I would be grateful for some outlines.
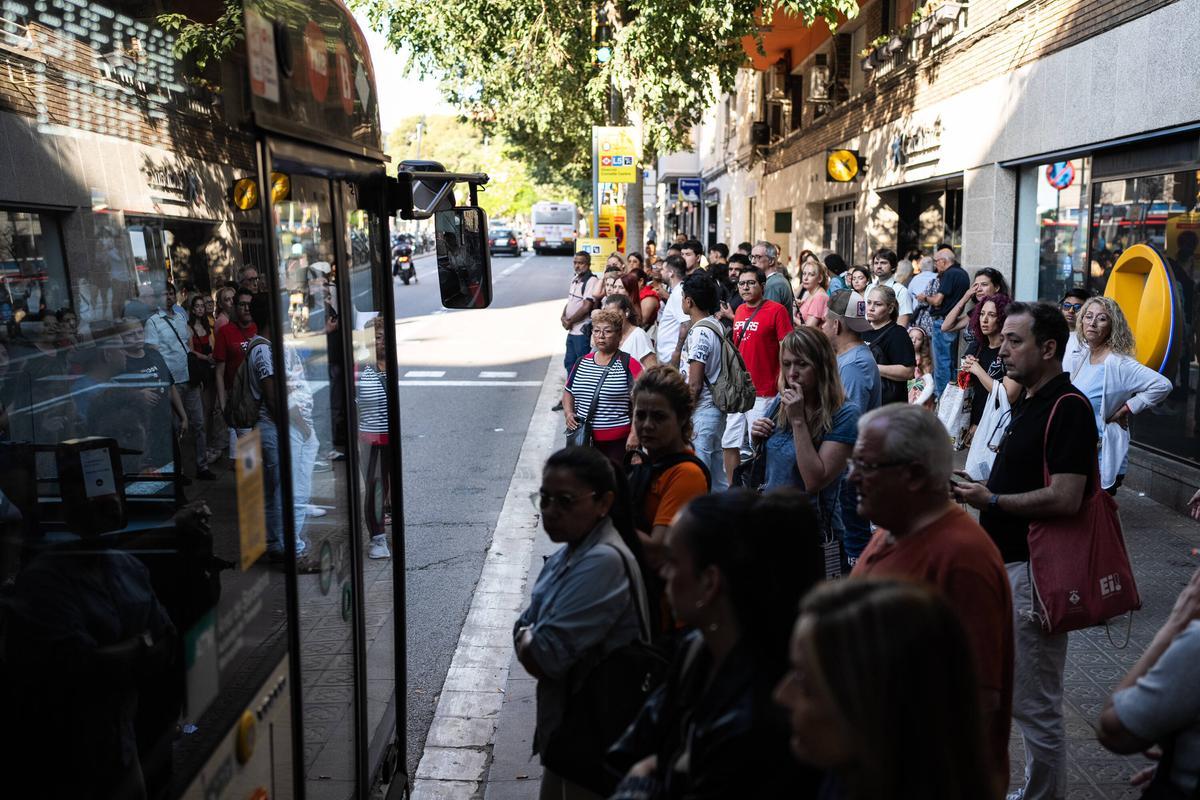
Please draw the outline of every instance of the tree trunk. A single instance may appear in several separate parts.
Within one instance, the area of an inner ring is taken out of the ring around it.
[[[626,223],[627,227],[626,236],[626,255],[630,252],[637,252],[644,253],[644,240],[643,172],[640,163],[635,171],[635,182],[626,185]]]

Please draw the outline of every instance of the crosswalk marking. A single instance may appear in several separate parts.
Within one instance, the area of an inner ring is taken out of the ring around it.
[[[485,371],[478,373],[478,378],[483,379],[509,379],[517,377],[517,371]]]
[[[446,373],[444,370],[438,371],[410,370],[405,373],[405,378],[439,378],[444,377]]]

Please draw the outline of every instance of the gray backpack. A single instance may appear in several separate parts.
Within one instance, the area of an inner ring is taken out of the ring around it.
[[[706,319],[696,323],[716,333],[721,343],[721,369],[715,384],[709,384],[706,374],[704,380],[711,390],[714,404],[718,410],[727,413],[742,413],[752,409],[756,398],[756,391],[750,375],[738,350],[726,334],[720,323],[711,323]]]
[[[250,384],[252,367],[250,363],[252,351],[258,346],[269,345],[269,341],[262,337],[255,336],[249,343],[245,357],[235,373],[233,383],[227,395],[224,417],[227,425],[237,429],[247,429],[255,427],[263,400],[254,398]]]

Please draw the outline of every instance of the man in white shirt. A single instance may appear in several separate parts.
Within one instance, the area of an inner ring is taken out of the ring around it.
[[[895,322],[902,328],[907,328],[912,318],[913,310],[912,297],[908,289],[896,279],[896,272],[898,265],[898,255],[890,249],[879,249],[872,258],[872,271],[874,275],[873,285],[879,285],[891,287],[895,293],[898,305],[898,317]]]
[[[656,354],[660,363],[670,363],[679,343],[681,325],[687,318],[682,306],[682,292],[681,287],[686,271],[686,264],[681,256],[673,255],[665,259],[662,273],[670,288],[670,293],[658,316],[657,329]]]
[[[191,334],[186,317],[177,304],[176,287],[168,281],[159,299],[157,310],[147,318],[144,325],[145,344],[158,352],[168,366],[187,419],[187,432],[193,436],[196,477],[202,480],[215,480],[215,475],[209,470],[207,462],[207,443],[203,405],[203,390],[201,386],[189,384],[188,354]],[[176,437],[184,433],[177,426]]]
[[[713,493],[723,491],[729,486],[725,469],[722,442],[727,417],[713,402],[712,387],[720,377],[724,328],[715,315],[719,307],[719,297],[716,284],[706,273],[698,272],[688,276],[681,286],[683,308],[690,322],[686,335],[672,355],[672,363],[677,364],[691,391],[695,404],[692,419],[693,436],[692,445],[696,455],[708,468]]]

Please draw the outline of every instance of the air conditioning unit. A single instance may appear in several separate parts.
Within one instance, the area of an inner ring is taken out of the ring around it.
[[[751,133],[750,140],[752,145],[759,146],[764,146],[770,144],[770,127],[768,123],[764,121],[757,121],[751,124]]]
[[[781,102],[787,98],[786,84],[787,76],[787,69],[785,61],[781,60],[771,66],[765,74],[765,102]]]
[[[829,64],[819,64],[809,69],[809,103],[827,103],[833,101],[833,72],[829,70]]]

